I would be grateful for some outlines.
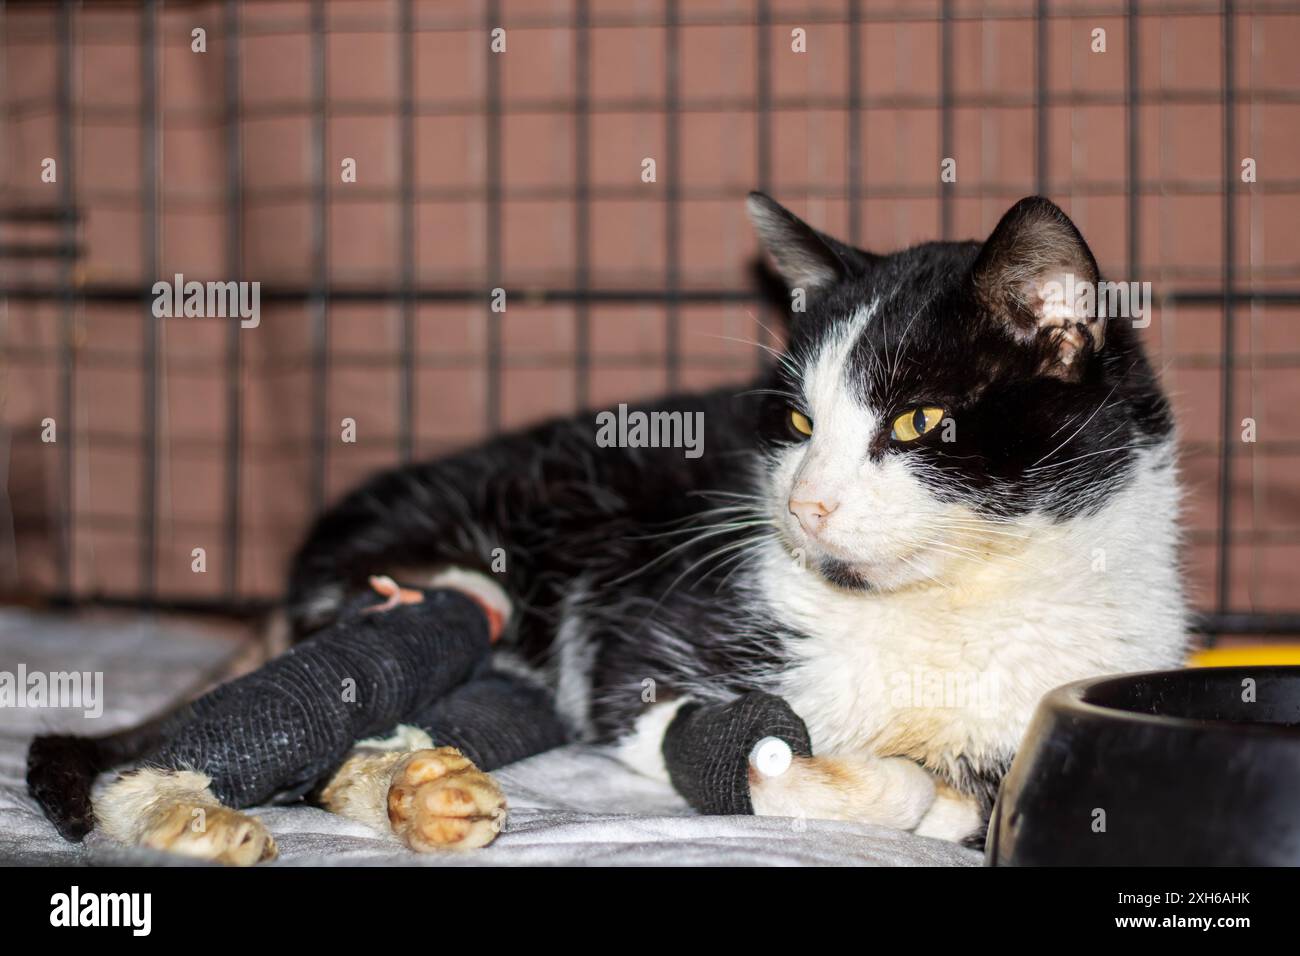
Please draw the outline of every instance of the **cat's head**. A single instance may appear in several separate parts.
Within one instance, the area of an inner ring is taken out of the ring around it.
[[[1011,549],[1037,529],[1096,510],[1129,482],[1138,456],[1167,443],[1172,427],[1166,403],[1133,331],[1151,303],[1127,302],[1124,316],[1115,313],[1117,291],[1100,284],[1096,261],[1076,227],[1056,205],[1038,196],[1015,203],[984,242],[930,242],[890,255],[865,253],[818,232],[763,194],[750,196],[749,214],[772,261],[792,292],[789,344],[773,372],[763,414],[768,508],[789,548],[828,579],[844,587],[892,589],[941,578],[961,559]]]

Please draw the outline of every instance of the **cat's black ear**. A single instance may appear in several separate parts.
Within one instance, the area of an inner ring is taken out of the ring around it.
[[[1060,208],[1044,197],[1028,197],[1015,204],[1003,217],[982,248],[971,273],[981,306],[1019,340],[1043,349],[1042,372],[1066,380],[1077,378],[1088,356],[1102,347],[1106,327],[1097,307],[1098,268],[1090,250],[1076,226]]]
[[[754,191],[748,195],[747,211],[763,245],[770,256],[777,271],[791,289],[801,288],[810,292],[832,286],[846,278],[864,272],[870,260],[869,256],[814,229],[764,193]]]

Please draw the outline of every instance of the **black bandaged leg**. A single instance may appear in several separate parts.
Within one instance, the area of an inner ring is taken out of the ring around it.
[[[477,678],[437,701],[405,722],[428,732],[436,746],[456,747],[481,770],[489,771],[567,743],[567,729],[555,710],[553,697],[549,691],[519,677],[493,672]]]
[[[756,690],[726,704],[707,705],[688,703],[680,708],[664,736],[662,751],[672,784],[692,807],[702,813],[717,815],[753,814],[749,785],[749,757],[756,744],[769,736],[784,741],[795,756],[812,756],[810,738],[804,722],[782,698]]]
[[[197,770],[210,776],[212,793],[226,806],[240,808],[302,796],[334,771],[356,741],[388,731],[485,670],[489,648],[487,617],[478,602],[454,590],[429,590],[421,603],[399,604],[382,612],[366,613],[365,608],[376,603],[374,596],[359,598],[335,624],[253,672],[214,689],[178,713],[163,731],[165,743],[144,763],[152,768]]]

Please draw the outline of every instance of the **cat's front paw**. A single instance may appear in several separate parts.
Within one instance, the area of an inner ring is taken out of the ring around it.
[[[475,849],[491,843],[500,831],[506,816],[506,801],[495,781],[454,748],[443,747],[413,752],[394,770],[387,798],[388,817],[393,830],[411,850],[419,852],[453,849]]]
[[[141,828],[140,845],[193,858],[234,866],[250,866],[276,857],[278,852],[274,839],[258,819],[224,807],[174,803],[156,810]]]
[[[750,797],[755,815],[864,822],[900,829],[911,829],[918,824],[934,801],[935,789],[933,778],[917,764],[902,758],[878,758],[870,756],[849,755],[822,757],[795,756],[781,773],[767,774],[751,764],[749,776]]]

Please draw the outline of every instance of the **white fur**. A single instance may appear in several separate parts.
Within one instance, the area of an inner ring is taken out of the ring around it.
[[[916,835],[957,842],[977,830],[982,824],[981,815],[973,799],[961,795],[949,788],[942,788],[935,796],[934,801],[914,830]]]
[[[489,576],[480,572],[459,567],[449,567],[431,576],[429,586],[455,589],[466,593],[501,614],[503,624],[508,623],[512,612],[512,603],[503,588]]]
[[[1057,525],[1040,518],[1017,522],[1014,529],[1027,535],[1013,550],[950,560],[943,579],[883,592],[853,592],[834,587],[813,570],[799,566],[780,545],[769,546],[760,570],[773,610],[811,638],[790,645],[798,665],[784,675],[782,692],[808,724],[815,751],[864,748],[903,734],[906,725],[928,726],[927,742],[909,746],[908,754],[938,768],[961,755],[1013,751],[1041,694],[1060,684],[1098,674],[1166,667],[1179,664],[1184,644],[1184,612],[1177,572],[1174,471],[1166,453],[1142,453],[1134,481],[1102,512]],[[954,695],[939,707],[925,706],[925,692],[937,680],[969,691],[965,704]],[[1104,558],[1106,571],[1092,570]]]
[[[842,758],[797,758],[785,773],[773,777],[751,778],[750,791],[755,814],[767,816],[807,817],[868,823],[899,829],[911,829],[921,822],[935,800],[935,779],[914,762],[905,759],[856,755]]]
[[[667,783],[669,778],[662,751],[662,743],[667,730],[686,698],[681,698],[668,702],[654,704],[639,715],[631,732],[618,741],[614,751],[616,757],[628,767],[648,777]]]
[[[592,687],[591,673],[597,649],[591,638],[580,608],[583,602],[591,593],[586,579],[580,578],[574,581],[562,603],[560,624],[555,635],[550,664],[551,682],[555,689],[556,709],[572,733],[582,739],[591,734]]]
[[[427,731],[411,725],[399,724],[388,737],[367,738],[356,743],[356,748],[387,752],[409,752],[434,748],[434,743]]]
[[[145,768],[118,777],[94,798],[94,807],[97,825],[110,837],[129,845],[136,845],[144,841],[158,813],[167,811],[177,804],[198,808],[217,808],[222,806],[210,790],[211,780],[207,775],[192,771],[170,771]]]

